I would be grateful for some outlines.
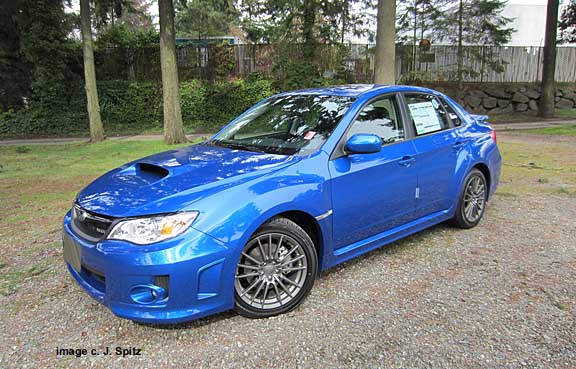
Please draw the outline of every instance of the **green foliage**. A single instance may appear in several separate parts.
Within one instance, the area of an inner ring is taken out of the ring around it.
[[[269,96],[273,93],[271,81],[254,77],[249,81],[240,80],[228,82],[207,83],[194,80],[184,82],[180,84],[182,114],[185,126],[188,131],[197,131],[213,132],[262,99]],[[0,112],[0,137],[8,137],[86,135],[88,131],[84,86],[80,81],[69,85],[41,101],[33,100],[27,108],[16,111]],[[153,82],[99,81],[98,88],[102,119],[107,132],[130,133],[149,132],[162,132],[162,105],[161,84]]]
[[[136,49],[154,47],[158,47],[159,43],[159,34],[154,28],[146,29],[140,29],[134,30],[130,29],[128,25],[124,24],[117,24],[106,28],[105,30],[98,34],[95,44],[97,48],[113,48]]]
[[[301,43],[314,47],[314,44],[319,44],[337,42],[343,42],[353,36],[372,36],[369,25],[370,13],[374,6],[373,1],[367,0],[290,0],[286,1],[272,0],[245,0],[240,3],[240,9],[243,15],[241,20],[242,26],[250,40],[257,43],[276,43],[280,42]],[[313,50],[305,50],[310,51],[313,55]]]
[[[217,80],[225,80],[231,73],[233,71],[236,64],[236,60],[233,47],[224,43],[212,46],[211,50],[211,58],[214,65],[215,76]]]
[[[205,85],[205,89],[204,101],[201,107],[199,117],[201,122],[197,122],[198,128],[205,131],[214,131],[220,128],[241,113],[259,101],[268,96],[272,95],[273,91],[270,81],[266,80],[260,80],[249,83],[242,80],[228,82],[218,82]],[[187,121],[185,125],[190,125]]]
[[[130,127],[136,127],[144,129],[148,129],[153,127],[161,121],[162,113],[162,96],[158,84],[150,82],[105,81],[107,82],[99,82],[98,87],[100,106],[102,119],[106,126],[113,126],[115,131],[130,131]]]
[[[221,36],[227,34],[231,25],[236,22],[238,15],[233,2],[225,0],[190,0],[186,1],[175,1],[176,12],[175,25],[177,36],[179,37],[204,38],[208,36]]]
[[[4,110],[21,107],[30,96],[40,100],[61,89],[63,82],[79,78],[77,71],[70,66],[75,64],[77,43],[67,38],[74,28],[76,19],[74,15],[64,13],[63,0],[21,0],[0,2],[0,107]]]
[[[464,44],[475,45],[484,45],[497,46],[502,45],[509,41],[515,29],[506,27],[513,19],[502,16],[502,11],[505,5],[505,1],[499,0],[463,0],[462,20],[463,34],[462,40]],[[444,11],[440,17],[433,23],[433,30],[438,40],[452,44],[458,44],[459,11],[458,2],[452,1],[453,6],[450,10]]]
[[[559,38],[561,43],[576,43],[576,0],[570,0],[566,7],[562,12],[558,26],[559,26]]]
[[[120,25],[127,27],[131,32],[140,32],[153,29],[152,17],[149,13],[149,7],[153,4],[148,0],[94,0],[93,22],[96,29],[99,33],[105,32],[110,27],[114,27]]]
[[[27,153],[31,151],[30,147],[21,145],[22,146],[18,146],[15,148],[15,152],[18,153],[22,154]]]
[[[293,61],[289,61],[285,63],[283,70],[284,74],[285,75],[277,79],[279,88],[284,91],[305,88],[319,86],[323,84],[323,81],[315,64],[304,61],[305,62]]]
[[[197,80],[190,80],[188,81],[180,82],[181,105],[182,116],[185,127],[197,127],[206,125],[203,120],[204,119],[203,108],[205,103],[207,86],[206,84]]]
[[[451,1],[449,0],[416,0],[407,2],[398,2],[397,8],[396,35],[397,41],[404,43],[410,41],[411,43],[418,42],[419,39],[424,38],[431,39],[433,42],[435,37],[434,27],[442,17],[443,12],[442,8]],[[415,33],[417,40],[414,40]]]

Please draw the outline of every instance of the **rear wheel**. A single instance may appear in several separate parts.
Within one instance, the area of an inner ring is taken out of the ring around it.
[[[468,229],[476,226],[480,221],[483,215],[485,209],[487,197],[487,188],[485,176],[480,170],[474,168],[469,173],[465,181],[465,184],[462,190],[454,218],[450,222],[457,227]]]
[[[264,318],[288,312],[300,304],[309,293],[314,283],[318,268],[316,251],[313,243],[308,234],[294,222],[284,218],[274,218],[262,226],[247,243],[242,251],[235,275],[235,297],[236,309],[241,315],[253,318]]]

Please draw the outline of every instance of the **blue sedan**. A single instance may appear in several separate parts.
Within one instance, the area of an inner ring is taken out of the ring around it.
[[[106,173],[80,192],[63,220],[63,254],[71,275],[86,292],[112,310],[117,316],[141,322],[172,323],[189,320],[232,309],[247,317],[267,317],[284,313],[298,306],[309,295],[318,272],[446,220],[461,228],[472,228],[480,222],[488,200],[497,188],[502,163],[494,132],[482,116],[471,115],[449,97],[429,89],[405,86],[352,85],[287,92],[270,97],[248,110],[206,142],[140,159]]]

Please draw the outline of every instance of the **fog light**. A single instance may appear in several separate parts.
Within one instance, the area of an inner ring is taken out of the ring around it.
[[[134,286],[130,289],[130,296],[134,302],[141,304],[150,304],[164,300],[167,296],[167,291],[163,288],[155,285],[149,284],[142,285],[138,285]]]

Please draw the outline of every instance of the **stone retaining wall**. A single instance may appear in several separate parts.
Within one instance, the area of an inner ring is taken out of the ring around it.
[[[468,111],[481,114],[495,114],[521,112],[533,111],[537,111],[541,93],[540,84],[500,84],[496,83],[476,84],[465,84],[459,96],[458,86],[454,83],[441,83],[437,84],[426,84],[425,87],[429,87],[444,93],[461,103]],[[576,84],[562,84],[556,88],[555,95],[556,109],[565,109],[576,108]]]

